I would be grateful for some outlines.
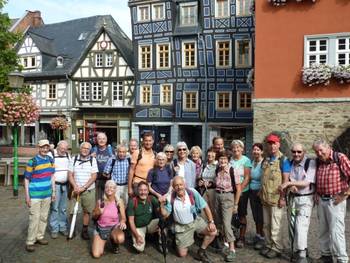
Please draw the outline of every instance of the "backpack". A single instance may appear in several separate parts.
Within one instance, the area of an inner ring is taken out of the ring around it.
[[[86,162],[90,162],[91,168],[93,165],[93,159],[91,156],[88,160],[84,160],[78,159],[78,156],[80,157],[80,155],[76,155],[74,158],[73,167],[74,167],[77,161],[81,162],[77,165],[80,165]]]
[[[107,146],[107,150],[109,155],[112,156],[114,155],[112,147],[109,143]],[[93,152],[97,153],[98,148],[96,145],[91,149],[90,153],[95,153]]]
[[[347,177],[343,170],[342,169],[340,163],[340,153],[335,151],[333,151],[333,156],[332,154],[333,162],[334,163],[338,166],[339,170],[340,176],[341,181],[346,181],[346,180],[350,181],[350,179],[347,179]],[[316,158],[316,170],[318,169],[320,165],[320,161],[319,158]]]
[[[195,211],[193,211],[193,218],[196,219],[198,213],[199,215],[200,211],[197,207],[196,208],[195,197],[193,191],[188,188],[185,189],[189,197],[189,198],[191,205],[195,207]],[[173,191],[171,195],[171,197],[170,202],[172,207],[174,207],[174,204],[176,196],[176,192]]]
[[[234,195],[235,194],[237,190],[236,187],[236,185],[234,173],[234,168],[232,167],[231,166],[229,171],[230,173],[231,182]],[[215,171],[216,177],[219,171],[220,167],[218,166]]]

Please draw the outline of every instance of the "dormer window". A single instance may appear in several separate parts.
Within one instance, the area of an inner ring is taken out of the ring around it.
[[[191,2],[187,3],[181,3],[180,6],[180,26],[196,26],[198,22],[198,18],[197,15],[198,11],[197,2]]]
[[[81,41],[86,39],[88,33],[87,32],[83,32],[79,35],[78,40]]]
[[[63,67],[63,57],[62,56],[58,56],[56,60],[57,62],[57,67]]]

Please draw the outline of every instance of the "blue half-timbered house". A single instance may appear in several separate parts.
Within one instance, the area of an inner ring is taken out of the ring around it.
[[[138,137],[144,130],[154,130],[157,143],[163,142],[175,143],[180,140],[186,141],[190,146],[197,145],[207,148],[210,144],[211,138],[218,135],[224,137],[226,145],[234,138],[244,139],[249,145],[252,131],[252,110],[251,105],[252,91],[246,80],[249,72],[253,66],[253,50],[254,25],[251,13],[251,6],[252,0],[129,0],[132,23],[132,36],[135,59],[135,80],[136,94],[134,120],[132,127],[132,137]]]

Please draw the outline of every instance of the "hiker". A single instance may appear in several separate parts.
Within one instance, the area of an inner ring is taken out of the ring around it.
[[[203,241],[195,257],[197,260],[201,260],[204,263],[208,263],[212,262],[205,251],[209,245],[214,239],[217,232],[211,212],[206,202],[194,188],[186,188],[184,178],[180,176],[174,176],[172,183],[173,191],[167,198],[167,202],[161,202],[161,214],[165,217],[172,215],[175,226],[175,235],[177,252],[180,257],[184,257],[188,254],[188,249],[194,242],[194,232],[204,235]],[[199,214],[202,209],[203,209],[208,219],[207,223]]]
[[[71,185],[73,189],[73,197],[71,200],[71,204],[74,204],[78,195],[80,196],[80,200],[83,211],[83,227],[81,237],[86,240],[90,239],[88,232],[88,228],[90,217],[95,205],[95,182],[98,170],[97,163],[96,159],[90,155],[92,145],[88,142],[83,142],[80,146],[80,154],[72,158],[69,169],[68,177]],[[73,214],[73,205],[71,205],[70,214]]]
[[[177,159],[174,159],[172,164],[175,174],[176,175],[184,178],[185,183],[187,188],[194,188],[196,185],[196,167],[195,163],[191,161],[188,157],[189,153],[189,150],[186,143],[182,141],[177,143],[176,147]]]
[[[260,250],[260,254],[268,258],[274,258],[279,257],[283,249],[282,242],[282,221],[284,210],[283,208],[286,206],[286,192],[278,190],[279,186],[289,180],[290,166],[290,162],[280,151],[280,138],[274,134],[269,134],[266,139],[267,147],[267,156],[262,163],[262,169],[263,171],[261,179],[261,185],[260,196],[263,206],[264,229],[265,239],[265,246]]]
[[[150,234],[158,232],[158,228],[159,218],[156,216],[159,212],[159,203],[154,195],[149,195],[149,187],[147,183],[143,181],[140,181],[137,186],[137,195],[129,199],[127,210],[127,215],[133,242],[133,246],[137,252],[143,252],[145,248],[146,242],[146,234]]]
[[[113,156],[114,154],[113,150],[111,145],[107,144],[107,137],[105,133],[103,132],[98,132],[96,139],[97,141],[97,145],[93,147],[92,148],[90,154],[91,152],[91,157],[97,158],[96,159],[98,167],[99,172],[98,170],[96,181],[96,199],[101,199],[103,195],[104,191],[104,186],[106,182],[107,178],[103,175],[104,169],[109,158]]]
[[[171,181],[173,177],[173,173],[171,168],[166,163],[167,158],[164,152],[161,152],[156,155],[156,164],[154,168],[149,171],[147,181],[149,185],[149,188],[150,194],[154,195],[158,200],[160,202],[165,200],[169,190]]]
[[[129,148],[128,157],[131,157],[133,153],[137,150],[138,150],[138,141],[136,139],[132,138],[131,140],[130,138],[129,144]]]
[[[228,243],[229,245],[229,252],[225,257],[225,261],[230,262],[234,261],[236,255],[235,251],[235,247],[234,243],[235,239],[231,225],[232,218],[233,214],[237,214],[238,210],[238,206],[240,198],[241,192],[240,175],[234,173],[234,168],[230,166],[229,161],[231,157],[229,151],[224,151],[219,154],[219,163],[218,167],[215,172],[216,173],[215,182],[216,191],[215,208],[216,223],[219,225],[222,225],[222,234]]]
[[[196,171],[196,179],[200,177],[201,174],[203,169],[202,152],[201,148],[198,146],[193,146],[190,151],[191,160],[195,163]]]
[[[56,149],[53,152],[53,158],[55,166],[55,171],[54,175],[55,181],[55,189],[56,197],[54,202],[52,202],[50,212],[49,219],[49,223],[51,234],[51,239],[56,239],[59,233],[63,234],[64,236],[68,236],[68,225],[67,212],[68,178],[68,172],[71,158],[68,152],[68,143],[63,140],[58,142]]]
[[[346,155],[334,151],[326,141],[321,139],[322,140],[316,140],[313,144],[313,148],[317,157],[316,162],[317,169],[316,174],[316,191],[315,200],[318,205],[317,207],[317,211],[319,222],[319,239],[321,251],[321,255],[320,262],[333,262],[332,256],[336,257],[338,263],[344,263],[348,262],[348,257],[346,249],[345,228],[344,222],[346,214],[346,201],[350,193],[349,183],[350,175],[350,162]]]
[[[263,210],[261,200],[259,194],[261,188],[262,166],[263,156],[262,158],[263,150],[263,144],[259,143],[254,143],[252,147],[252,155],[253,157],[251,161],[252,163],[251,176],[251,180],[249,186],[249,197],[250,205],[252,213],[256,228],[256,233],[254,238],[251,243],[256,250],[260,250],[264,247],[265,243],[263,228]]]
[[[117,187],[116,194],[117,198],[123,200],[124,204],[128,204],[128,176],[130,164],[130,157],[126,157],[127,151],[126,146],[120,144],[116,146],[115,155],[108,160],[104,170],[104,177],[111,179],[116,183]]]
[[[299,143],[294,143],[291,149],[292,156],[290,178],[289,176],[289,181],[281,185],[279,190],[283,190],[287,189],[289,191],[288,204],[288,208],[289,212],[288,215],[290,227],[293,233],[290,234],[290,240],[292,248],[292,255],[296,250],[297,254],[296,263],[307,263],[307,238],[310,222],[312,210],[314,203],[313,196],[315,189],[314,185],[315,181],[316,165],[315,161],[306,157],[304,146]]]
[[[216,158],[218,161],[218,157],[221,152],[225,151],[224,140],[223,138],[219,136],[215,136],[212,140],[212,146],[214,149],[216,153]]]
[[[142,136],[143,140],[141,149],[137,150],[132,154],[131,161],[128,178],[128,191],[129,197],[132,197],[138,193],[136,193],[138,184],[141,181],[147,182],[147,178],[149,170],[153,168],[155,163],[155,153],[152,148],[154,143],[153,133],[149,132],[145,132]]]
[[[98,258],[103,255],[106,242],[110,239],[113,245],[113,251],[116,255],[120,252],[119,245],[124,243],[125,237],[123,230],[127,229],[126,228],[126,222],[125,207],[122,199],[118,199],[116,196],[117,184],[112,180],[107,180],[105,186],[105,192],[102,200],[98,200],[95,207],[93,211],[92,217],[96,222],[96,226],[93,239],[92,246],[92,254],[94,258]]]
[[[47,219],[51,201],[54,201],[56,197],[54,176],[55,170],[53,159],[48,155],[50,144],[48,140],[40,140],[38,143],[38,154],[28,161],[24,174],[25,198],[26,204],[29,209],[29,219],[28,232],[26,242],[26,250],[29,252],[35,252],[35,244],[43,245],[47,245],[48,241],[44,239],[45,232],[47,224]]]
[[[251,170],[252,166],[250,159],[243,154],[244,150],[244,143],[240,140],[233,140],[231,143],[232,156],[230,160],[230,164],[234,169],[235,176],[239,176],[242,190],[241,195],[239,201],[238,210],[238,214],[240,222],[240,234],[238,239],[236,242],[236,248],[243,248],[245,244],[245,237],[247,226],[247,211],[249,195],[249,186],[251,174]]]
[[[174,153],[175,149],[174,148],[171,144],[168,144],[164,147],[163,152],[166,154],[167,158],[167,163],[169,166],[172,162],[174,158]]]

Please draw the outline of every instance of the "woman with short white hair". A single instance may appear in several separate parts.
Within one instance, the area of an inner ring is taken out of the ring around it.
[[[175,172],[175,175],[181,176],[185,181],[186,187],[191,188],[195,188],[196,184],[196,168],[195,163],[191,161],[188,157],[189,153],[189,150],[186,143],[182,141],[181,141],[177,143],[176,148],[177,159],[174,159],[173,164],[173,168]]]

